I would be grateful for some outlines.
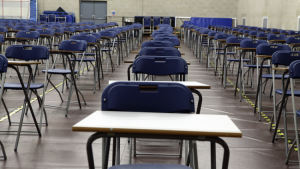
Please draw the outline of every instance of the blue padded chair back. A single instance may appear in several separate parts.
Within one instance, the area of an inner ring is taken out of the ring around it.
[[[172,42],[168,41],[156,41],[152,40],[154,41],[146,41],[142,43],[141,48],[148,47],[172,47],[173,49],[174,45]]]
[[[44,46],[32,45],[12,45],[8,47],[5,53],[5,56],[8,58],[13,58],[23,60],[32,60],[45,59],[49,59],[49,52],[48,48]]]
[[[277,29],[272,29],[271,31],[272,33],[276,33],[276,34],[281,32]]]
[[[170,25],[171,19],[168,17],[164,17],[163,20],[163,24],[167,24]]]
[[[234,38],[234,35],[230,34],[216,34],[214,38],[215,40],[222,39],[226,39],[233,36]]]
[[[53,28],[61,28],[63,26],[60,24],[55,24],[54,23]]]
[[[218,32],[212,31],[208,33],[208,36],[215,36],[217,33]]]
[[[300,52],[298,51],[279,51],[275,52],[272,56],[272,64],[279,65],[289,66],[292,62],[296,60],[300,60]]]
[[[247,39],[251,39],[247,37],[229,37],[226,39],[226,43],[239,43],[243,40]]]
[[[243,33],[244,31],[244,29],[239,29],[238,31],[239,33]]]
[[[85,51],[87,47],[87,42],[82,40],[65,40],[61,42],[59,46],[59,50],[74,51]]]
[[[42,25],[42,28],[53,29],[53,25],[47,24],[49,25]]]
[[[262,37],[269,37],[267,36],[273,33],[268,33],[260,32],[258,33],[257,34],[257,38]]]
[[[64,32],[63,28],[53,28],[53,31],[56,33],[64,33]]]
[[[178,38],[178,36],[177,35],[163,34],[158,34],[154,37],[169,37]]]
[[[203,29],[199,32],[202,34],[207,34],[213,30],[205,29]]]
[[[267,40],[286,40],[287,36],[286,38],[286,35],[282,34],[271,34],[267,36]]]
[[[286,34],[290,31],[288,30],[282,30],[281,29],[280,34]]]
[[[240,47],[243,48],[257,48],[258,45],[263,44],[268,44],[268,42],[264,40],[255,40],[247,39],[242,41],[241,40]]]
[[[169,37],[155,37],[154,40],[157,41],[169,41],[173,43],[175,47],[176,46],[180,46],[180,40],[176,37],[177,38]]]
[[[13,28],[14,26],[14,24],[12,23],[1,23],[0,26],[9,27]]]
[[[7,28],[2,26],[0,26],[0,32],[6,33],[7,32]]]
[[[25,38],[34,39],[38,39],[40,37],[40,33],[36,31],[19,31],[16,35],[17,38]]]
[[[20,30],[29,31],[29,27],[27,26],[15,26],[14,25],[13,30]]]
[[[153,75],[165,75],[184,74],[188,74],[188,69],[186,61],[180,57],[176,56],[139,56],[139,57],[135,59],[133,64],[132,67],[132,73],[141,73]]]
[[[28,29],[42,29],[42,26],[32,25],[28,27],[30,28]]]
[[[232,31],[239,31],[239,28],[232,28],[231,32]]]
[[[0,43],[4,43],[4,36],[0,34]]]
[[[98,33],[102,36],[100,37],[116,37],[116,33],[111,31],[101,31]]]
[[[153,26],[155,27],[159,25],[161,21],[161,18],[159,17],[154,17],[153,20]]]
[[[79,30],[83,31],[84,30],[84,26],[77,26],[76,25],[75,30]]]
[[[256,31],[263,31],[263,29],[261,28],[256,28]]]
[[[286,39],[286,42],[287,44],[300,43],[300,34],[299,36],[295,36],[289,37]]]
[[[273,55],[273,53],[275,53],[277,51],[282,50],[286,50],[291,51],[291,49],[288,45],[278,44],[259,44],[261,45],[257,46],[256,50],[256,54],[259,55]]]
[[[73,27],[67,27],[63,28],[64,31],[75,32],[75,28]]]
[[[154,56],[176,56],[181,57],[181,53],[178,49],[169,47],[144,47],[144,49],[143,47],[139,53],[139,56],[145,56],[143,55]]]
[[[168,35],[172,35],[168,32],[162,31],[155,31],[151,34],[151,38],[152,36],[153,38],[160,34],[164,34],[163,35],[165,34]]]
[[[249,37],[250,36],[256,35],[255,36],[257,35],[257,31],[250,31],[249,33]]]
[[[149,17],[144,17],[144,26],[146,27],[150,27],[151,25],[151,18]]]
[[[87,42],[88,43],[96,43],[97,42],[97,38],[95,36],[91,35],[74,35],[69,39],[76,40],[83,40]]]
[[[300,61],[299,60],[292,62],[289,66],[289,77],[292,78],[300,78]]]
[[[7,58],[4,56],[0,54],[0,73],[2,73],[7,72],[8,62]]]
[[[148,112],[161,112],[170,113],[174,112],[183,113],[187,113],[194,112],[194,100],[193,96],[191,92],[187,87],[183,85],[178,83],[156,82],[116,82],[107,86],[104,90],[102,96],[102,101],[101,105],[102,107],[102,111],[114,110],[119,111],[125,111]],[[153,90],[146,91],[150,88]]]
[[[40,33],[40,34],[53,35],[55,34],[54,30],[50,29],[37,29],[36,31]]]
[[[92,30],[92,27],[90,25],[86,25],[85,24],[84,29],[91,30]]]
[[[244,29],[243,34],[249,33],[251,31],[249,30],[245,30]]]
[[[101,35],[98,33],[93,33],[83,32],[79,34],[81,36],[92,35],[96,37],[96,39],[101,39]]]
[[[293,30],[289,31],[289,35],[299,35],[300,37],[300,31],[291,31]]]

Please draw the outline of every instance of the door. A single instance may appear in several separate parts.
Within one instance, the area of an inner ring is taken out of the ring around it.
[[[95,14],[94,12],[95,19],[94,23],[97,24],[102,24],[108,22],[106,21],[107,9],[107,2],[105,1],[102,1],[98,2],[94,2],[94,8]]]
[[[96,24],[106,23],[107,7],[107,2],[105,1],[81,1],[80,6],[80,22],[93,22]]]

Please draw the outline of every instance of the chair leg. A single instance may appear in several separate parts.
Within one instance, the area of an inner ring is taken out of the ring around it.
[[[1,141],[0,140],[0,144],[2,151],[4,160],[5,159],[6,161],[7,157],[6,154],[5,149]]]

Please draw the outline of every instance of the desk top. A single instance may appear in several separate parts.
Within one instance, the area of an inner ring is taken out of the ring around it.
[[[240,43],[224,43],[222,44],[229,45],[236,45],[240,46]]]
[[[201,83],[194,81],[138,81],[141,82],[148,82],[146,83],[150,82],[149,83],[157,82],[172,83],[179,83],[184,85],[190,89],[211,89],[211,86],[210,86],[206,84]],[[132,81],[116,80],[111,80],[110,79],[109,84],[111,84],[115,82],[134,82],[136,81]]]
[[[286,40],[269,40],[267,41],[274,42],[286,42]]]
[[[271,55],[257,55],[254,57],[260,57],[267,58],[271,58],[273,56]]]
[[[276,67],[278,68],[273,68],[273,70],[277,70],[288,71],[289,69],[290,68],[286,68],[278,67],[280,68]]]
[[[41,37],[53,37],[55,35],[45,34],[40,34]]]
[[[300,46],[300,43],[292,43],[290,44],[287,45],[296,46]]]
[[[124,61],[124,63],[133,63],[135,61],[133,60],[128,60]],[[187,65],[191,65],[191,63],[187,62]],[[50,51],[50,53],[51,53],[51,52]]]
[[[8,65],[26,65],[37,64],[41,64],[41,62],[36,62],[22,61],[8,61]]]
[[[4,40],[34,40],[36,39],[24,38],[10,37],[4,37]]]
[[[207,115],[189,114],[167,113],[157,113],[135,112],[109,111],[97,111],[95,112],[79,122],[72,127],[72,131],[99,132],[121,133],[148,134],[171,135],[199,136],[218,137],[242,137],[242,133],[237,127],[231,120],[228,116],[224,115]]]
[[[48,52],[53,53],[83,53],[83,51],[72,51],[58,50],[51,50]]]

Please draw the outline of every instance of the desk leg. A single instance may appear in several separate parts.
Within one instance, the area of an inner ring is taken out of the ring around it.
[[[215,142],[211,142],[210,146],[211,150],[211,169],[216,169],[216,146]]]
[[[193,148],[193,141],[191,140],[189,140],[189,152],[190,166],[192,169],[196,169],[194,167],[194,163]]]
[[[196,109],[196,114],[200,114],[202,103],[202,95],[198,90],[194,89],[190,89],[192,93],[193,93],[197,94],[199,98],[198,102],[197,111]]]
[[[117,145],[116,152],[117,150],[116,155],[116,165],[120,165],[120,137],[117,137],[116,140],[116,147]]]
[[[241,60],[242,56],[244,53],[244,51],[242,51],[240,55],[239,62],[238,70],[237,73],[237,77],[236,81],[235,92],[234,96],[236,96],[237,89],[239,81],[240,72],[241,68]]]

